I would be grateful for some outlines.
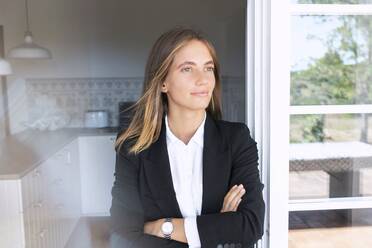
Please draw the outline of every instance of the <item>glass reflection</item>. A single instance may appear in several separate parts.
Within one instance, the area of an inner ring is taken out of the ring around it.
[[[292,16],[292,55],[291,78],[291,105],[317,105],[340,104],[372,104],[372,71],[371,67],[372,57],[372,17],[367,15],[361,16]]]
[[[291,133],[290,156],[289,167],[290,171],[289,178],[289,199],[325,198],[367,196],[371,196],[372,191],[372,135],[371,131],[372,126],[372,122],[367,119],[366,126],[363,116],[358,114],[346,115],[297,115],[291,116]]]
[[[372,236],[370,235],[372,232],[372,209],[347,209],[345,210],[326,210],[291,212],[289,215],[289,248],[327,247],[348,248],[366,248],[372,246]]]

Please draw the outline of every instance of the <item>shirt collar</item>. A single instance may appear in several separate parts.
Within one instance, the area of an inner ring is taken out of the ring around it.
[[[190,140],[188,144],[189,146],[190,142],[194,142],[200,146],[203,147],[204,141],[204,126],[207,114],[206,115],[206,111],[203,113],[205,113],[204,118],[202,122]],[[166,133],[167,138],[171,143],[174,142],[180,142],[184,145],[185,145],[183,141],[182,141],[177,137],[173,134],[169,127],[168,122],[167,114],[165,114]]]

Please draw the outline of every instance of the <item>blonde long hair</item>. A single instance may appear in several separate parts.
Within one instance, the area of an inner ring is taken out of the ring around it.
[[[197,40],[203,42],[208,49],[212,57],[214,64],[215,87],[212,94],[211,100],[206,110],[215,119],[221,119],[222,115],[221,110],[221,94],[220,67],[214,47],[207,39],[203,37],[201,33],[190,28],[177,26],[161,35],[154,44],[148,58],[145,71],[144,85],[142,95],[133,106],[125,110],[134,109],[133,117],[127,129],[122,133],[118,137],[115,144],[115,148],[120,149],[122,144],[127,140],[135,140],[135,143],[129,148],[128,153],[132,153],[137,154],[147,148],[158,139],[161,130],[163,114],[168,112],[168,106],[167,95],[161,91],[162,84],[166,78],[170,67],[175,57],[175,53],[187,44],[190,40]]]

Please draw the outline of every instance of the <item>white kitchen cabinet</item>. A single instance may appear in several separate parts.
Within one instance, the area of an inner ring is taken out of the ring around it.
[[[61,150],[52,157],[42,164],[41,169],[42,167],[46,179],[43,184],[46,189],[46,197],[47,201],[45,204],[46,210],[49,214],[48,223],[50,223],[49,230],[43,230],[50,234],[46,236],[46,240],[52,240],[52,244],[46,247],[62,247],[67,241],[77,222],[81,215],[81,200],[79,159],[78,146],[78,140],[76,139]]]
[[[79,157],[78,150],[78,140],[76,139],[21,178],[12,180],[0,180],[0,247],[24,247],[37,248],[64,247],[69,237],[81,214]]]
[[[114,145],[116,136],[83,136],[79,137],[79,146],[80,164],[81,176],[82,198],[82,214],[88,216],[105,216],[109,215],[109,211],[111,204],[111,191],[114,179],[115,159],[115,152]]]
[[[16,248],[25,246],[24,237],[23,219],[22,212],[21,189],[21,184],[19,180],[1,180],[0,183],[0,241],[0,247],[14,247]]]

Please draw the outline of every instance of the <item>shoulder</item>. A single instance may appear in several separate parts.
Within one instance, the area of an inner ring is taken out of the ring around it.
[[[223,135],[230,145],[231,152],[234,163],[238,163],[242,161],[256,161],[258,158],[258,154],[257,143],[251,136],[250,130],[246,124],[242,122],[238,122],[222,121],[220,120],[215,122],[219,127]]]
[[[231,149],[233,157],[238,157],[245,152],[252,153],[257,153],[257,143],[252,137],[250,131],[248,127],[245,123],[241,122],[234,122],[222,120],[216,120],[216,125],[220,131],[221,134],[228,143]]]
[[[250,137],[250,131],[246,124],[242,122],[235,122],[223,120],[216,120],[215,122],[217,127],[220,131],[226,137],[230,137],[234,138],[241,137],[243,134],[243,137]]]

